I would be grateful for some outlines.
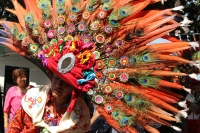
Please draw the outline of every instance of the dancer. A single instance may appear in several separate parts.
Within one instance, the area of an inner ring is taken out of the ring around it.
[[[132,133],[137,133],[136,124],[152,133],[156,133],[160,132],[155,128],[148,124],[153,121],[180,131],[181,129],[171,124],[170,121],[180,122],[180,117],[187,117],[187,108],[185,102],[180,101],[185,98],[179,94],[174,93],[166,88],[182,90],[190,92],[190,90],[179,84],[167,81],[165,77],[184,76],[188,76],[193,77],[198,75],[190,75],[178,72],[173,72],[172,68],[178,65],[186,63],[198,67],[200,65],[176,55],[175,53],[186,49],[199,47],[196,42],[183,42],[167,35],[169,32],[180,26],[187,26],[190,22],[186,18],[180,23],[175,21],[176,14],[174,11],[183,9],[182,6],[171,9],[161,10],[144,10],[146,6],[159,2],[161,0],[139,0],[135,1],[129,0],[54,0],[34,0],[24,0],[26,6],[25,10],[16,0],[12,0],[15,10],[7,9],[18,17],[19,23],[10,22],[2,20],[1,23],[5,29],[0,31],[5,36],[0,38],[0,43],[17,52],[28,59],[37,58],[41,60],[45,69],[53,73],[52,86],[35,89],[31,89],[24,98],[22,102],[22,107],[8,127],[8,132],[17,129],[22,129],[22,126],[15,126],[17,120],[27,125],[24,130],[32,131],[39,130],[42,132],[84,132],[89,130],[89,112],[84,103],[79,97],[82,92],[87,92],[92,98],[98,112],[107,123],[119,132],[124,132],[128,131]],[[163,38],[172,42],[166,43],[158,43],[155,45],[149,45],[149,43],[158,38]],[[177,104],[185,109],[179,110],[172,105]],[[52,90],[52,97],[48,98],[49,91]],[[57,80],[63,82],[59,85],[53,83],[58,81]],[[61,107],[65,109],[60,112]],[[77,108],[82,109],[76,112]],[[71,92],[71,96],[67,95]],[[61,97],[61,94],[66,96]],[[57,111],[59,116],[57,118]]]

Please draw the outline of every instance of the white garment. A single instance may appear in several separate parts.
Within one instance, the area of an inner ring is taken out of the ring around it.
[[[42,118],[44,113],[45,104],[46,104],[47,95],[50,89],[50,86],[43,86],[45,87],[37,88],[33,88],[29,90],[23,98],[22,101],[22,106],[24,110],[32,119],[34,125],[39,127],[43,127],[45,128],[52,133],[60,133],[58,132],[67,133],[80,133],[87,132],[90,128],[90,116],[88,108],[84,109],[80,104],[82,103],[81,98],[77,99],[77,101],[73,111],[71,112],[65,112],[65,113],[61,119],[59,125],[57,126],[50,126],[45,123]],[[75,112],[77,110],[86,110],[88,113],[80,118]]]

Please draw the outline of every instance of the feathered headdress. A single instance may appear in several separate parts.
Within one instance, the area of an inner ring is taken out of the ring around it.
[[[72,111],[76,100],[82,92],[86,92],[93,97],[94,103],[98,105],[97,110],[105,119],[109,124],[119,131],[128,131],[133,133],[137,132],[134,126],[139,125],[143,127],[148,131],[154,133],[160,132],[158,130],[150,126],[148,122],[153,121],[173,128],[176,130],[181,130],[166,121],[180,121],[179,116],[186,117],[187,108],[184,101],[180,103],[182,96],[166,89],[167,88],[190,91],[190,90],[179,84],[167,81],[165,77],[178,76],[188,76],[188,74],[177,72],[173,72],[171,68],[177,65],[187,63],[198,67],[200,66],[175,54],[173,54],[186,49],[198,47],[198,44],[194,42],[183,42],[167,35],[171,31],[180,26],[186,26],[191,22],[185,18],[181,23],[177,23],[174,19],[176,15],[175,10],[180,10],[184,7],[177,7],[172,9],[160,10],[144,10],[145,7],[161,0],[80,0],[24,0],[26,6],[25,10],[16,0],[12,0],[15,10],[6,9],[18,17],[19,23],[4,21],[0,21],[4,29],[0,31],[3,37],[0,37],[0,43],[28,58],[37,58],[41,60],[44,67],[57,75],[75,88],[72,93],[72,100],[67,111]],[[146,45],[158,38],[163,38],[172,42],[167,43],[159,43],[155,45]],[[171,104],[178,104],[186,109],[180,111]]]

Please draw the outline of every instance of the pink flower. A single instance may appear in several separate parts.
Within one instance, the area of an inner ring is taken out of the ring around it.
[[[49,30],[47,34],[48,38],[54,38],[56,34],[55,30]]]

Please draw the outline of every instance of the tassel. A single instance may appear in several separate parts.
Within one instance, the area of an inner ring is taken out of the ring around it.
[[[181,129],[175,126],[172,126],[170,127],[179,132],[183,131]]]
[[[200,64],[193,63],[192,65],[198,68],[199,70],[200,68]]]
[[[199,47],[199,44],[196,42],[189,42],[189,45],[195,50],[197,50],[195,49]]]
[[[191,26],[189,24],[193,22],[194,21],[189,20],[186,16],[182,16],[184,20],[181,22],[179,23],[181,23],[180,26]]]
[[[183,85],[183,89],[188,92],[191,93],[191,89],[187,88],[186,89]]]
[[[188,27],[180,27],[185,31],[183,32],[188,33],[190,31]]]
[[[188,115],[186,111],[190,110],[188,109],[190,108],[186,108],[186,109],[179,111],[180,115],[182,115],[185,119]]]
[[[175,118],[177,121],[176,122],[180,123],[181,122],[180,115],[181,114],[177,114],[175,117]]]
[[[184,7],[185,6],[180,6],[172,8],[173,11],[180,11],[185,12],[183,11]]]
[[[199,77],[200,75],[199,74],[191,73],[193,74],[189,74],[190,79],[191,78],[199,81],[200,80]]]
[[[187,107],[186,100],[183,101],[178,103],[179,106],[182,107],[186,109]]]

